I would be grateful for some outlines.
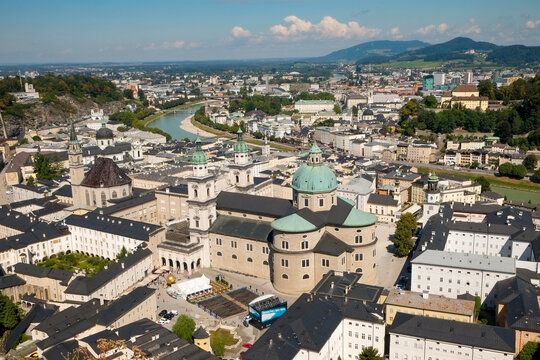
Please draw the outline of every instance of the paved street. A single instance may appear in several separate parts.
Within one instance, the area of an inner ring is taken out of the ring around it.
[[[390,289],[394,286],[402,270],[406,260],[406,257],[402,258],[395,256],[393,242],[389,237],[395,233],[395,224],[376,224],[376,236],[378,237],[377,250],[377,265],[376,265],[378,280],[376,285]]]
[[[220,322],[200,308],[182,299],[174,299],[166,293],[166,286],[164,282],[164,278],[160,276],[159,280],[160,284],[149,285],[155,288],[158,287],[157,302],[158,306],[157,313],[164,309],[169,311],[173,310],[177,310],[179,314],[186,314],[192,317],[196,322],[196,327],[201,325],[206,329],[212,328],[221,324],[226,326],[235,328],[236,334],[242,338],[232,350],[226,352],[224,358],[236,358],[241,352],[246,350],[241,344],[255,342],[263,332],[251,326],[246,328],[242,323],[242,319],[248,313],[243,313],[235,317]],[[188,278],[198,277],[203,274],[213,281],[218,273],[223,275],[224,279],[233,285],[233,289],[244,287],[251,287],[251,289],[261,294],[266,294],[273,293],[287,300],[288,304],[292,304],[296,300],[297,296],[286,295],[278,293],[273,289],[270,281],[233,273],[211,269],[203,269],[190,275],[175,275],[179,282]],[[171,330],[178,317],[174,317],[170,323],[163,326]]]

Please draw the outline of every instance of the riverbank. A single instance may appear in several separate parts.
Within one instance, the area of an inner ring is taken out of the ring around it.
[[[179,110],[183,110],[198,105],[203,104],[207,101],[198,101],[200,102],[192,103],[187,103],[168,109],[155,113],[151,115],[144,119],[143,120],[145,126],[147,126],[152,122],[160,118],[161,117]]]
[[[180,123],[180,128],[185,131],[194,134],[198,134],[198,135],[206,138],[215,137],[216,137],[216,135],[199,128],[195,126],[192,122],[194,115],[191,115],[187,117]]]

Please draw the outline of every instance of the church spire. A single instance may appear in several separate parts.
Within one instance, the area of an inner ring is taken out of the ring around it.
[[[73,120],[71,120],[70,131],[70,140],[69,138],[70,143],[78,143],[77,135],[76,134],[74,125]]]

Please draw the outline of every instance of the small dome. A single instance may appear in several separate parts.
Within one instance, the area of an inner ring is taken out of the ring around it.
[[[198,136],[195,142],[196,146],[196,148],[191,159],[192,164],[206,164],[207,162],[207,158],[205,153],[202,149],[201,145],[201,141],[199,137]]]
[[[233,148],[234,152],[237,153],[245,153],[249,152],[249,149],[247,143],[244,141],[243,140],[242,135],[243,133],[241,129],[240,128],[237,132],[237,140],[234,145]]]
[[[373,111],[369,109],[368,109],[364,111],[362,115],[374,115]]]
[[[106,127],[105,123],[103,123],[101,128],[96,132],[96,139],[100,140],[101,139],[113,139],[114,135],[112,130]]]

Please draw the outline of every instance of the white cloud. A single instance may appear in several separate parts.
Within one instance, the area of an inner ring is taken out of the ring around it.
[[[533,29],[540,25],[540,20],[532,21],[534,20],[530,20],[525,23],[526,28],[531,29]]]
[[[251,32],[249,30],[245,29],[240,26],[234,26],[231,31],[232,36],[235,38],[245,38],[251,36]]]
[[[422,27],[416,30],[416,33],[423,35],[427,35],[432,33],[435,29],[436,28],[434,24],[431,24],[424,27]]]
[[[442,23],[438,25],[432,24],[427,25],[416,30],[415,33],[422,35],[427,35],[435,33],[444,33],[448,31],[450,27],[449,26],[449,25],[445,23]]]
[[[318,23],[313,24],[311,21],[301,19],[293,15],[291,15],[284,18],[284,21],[290,25],[287,26],[282,24],[278,24],[271,27],[270,31],[274,36],[280,40],[296,39],[311,35],[320,38],[367,38],[374,37],[380,34],[382,30],[375,28],[370,28],[362,26],[355,21],[351,21],[347,23],[342,23],[330,16],[326,16]]]
[[[145,50],[149,50],[170,49],[178,49],[183,48],[186,44],[186,42],[181,40],[176,40],[178,41],[171,41],[173,42],[166,41],[160,44],[157,44],[153,42],[144,48]]]
[[[444,23],[442,23],[438,25],[437,29],[439,33],[443,33],[447,31],[449,27],[448,24]]]
[[[400,31],[400,29],[399,27],[395,27],[390,30],[390,32],[391,36],[395,39],[399,39],[403,38],[403,36]]]
[[[465,34],[480,34],[481,32],[481,30],[479,26],[475,23],[475,19],[473,18],[472,18],[469,20],[470,26],[462,31]]]

